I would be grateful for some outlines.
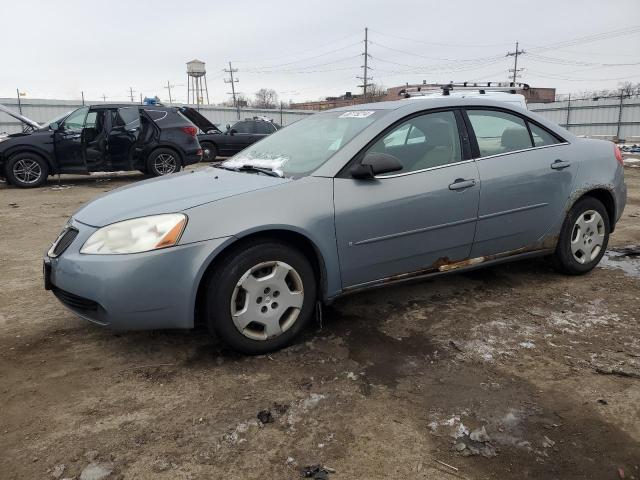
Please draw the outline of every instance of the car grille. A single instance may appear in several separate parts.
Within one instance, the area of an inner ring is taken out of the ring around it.
[[[78,234],[78,230],[71,227],[67,227],[60,235],[53,245],[49,251],[49,256],[56,257],[62,254],[71,244],[74,240]]]
[[[54,286],[53,286],[52,290],[55,296],[63,303],[69,307],[77,310],[86,311],[98,311],[99,305],[98,303],[94,301],[71,293]]]

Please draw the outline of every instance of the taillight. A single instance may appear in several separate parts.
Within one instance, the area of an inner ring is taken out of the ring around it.
[[[622,153],[619,147],[615,144],[614,145],[614,152],[616,160],[623,166],[624,165]]]
[[[193,137],[196,137],[197,133],[197,128],[194,126],[184,126],[186,127],[182,127],[183,132]]]

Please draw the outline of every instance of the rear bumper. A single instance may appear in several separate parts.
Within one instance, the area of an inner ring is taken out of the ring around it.
[[[202,160],[203,156],[203,152],[201,148],[199,148],[196,150],[190,151],[185,154],[184,161],[184,166],[198,163]]]
[[[137,330],[193,327],[197,288],[205,270],[227,239],[223,238],[204,241],[144,253],[120,255],[92,255],[80,254],[79,250],[86,240],[96,229],[74,221],[72,225],[80,231],[71,245],[59,257],[51,258],[45,255],[45,282],[57,298],[72,312],[86,320],[116,330]]]

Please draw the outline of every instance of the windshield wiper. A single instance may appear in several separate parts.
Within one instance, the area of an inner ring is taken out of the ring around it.
[[[246,164],[239,167],[230,167],[222,165],[219,165],[218,168],[222,168],[228,170],[240,172],[239,171],[251,171],[265,174],[266,175],[281,178],[283,178],[283,176],[277,172],[273,170],[266,168],[254,166],[249,164]]]

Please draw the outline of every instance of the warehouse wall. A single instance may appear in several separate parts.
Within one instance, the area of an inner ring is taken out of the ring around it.
[[[21,106],[23,115],[39,123],[45,123],[64,113],[82,106],[81,102],[69,100],[21,99]],[[287,125],[314,113],[313,111],[265,109],[241,108],[240,113],[240,119],[256,116],[266,116],[283,125]],[[237,120],[237,113],[234,108],[210,106],[200,106],[200,112],[213,123],[219,124],[223,127],[228,123],[232,123]],[[22,131],[20,122],[0,111],[0,132],[13,133]],[[0,103],[19,113],[17,98],[0,98]],[[86,104],[100,104],[105,102],[87,101]]]

